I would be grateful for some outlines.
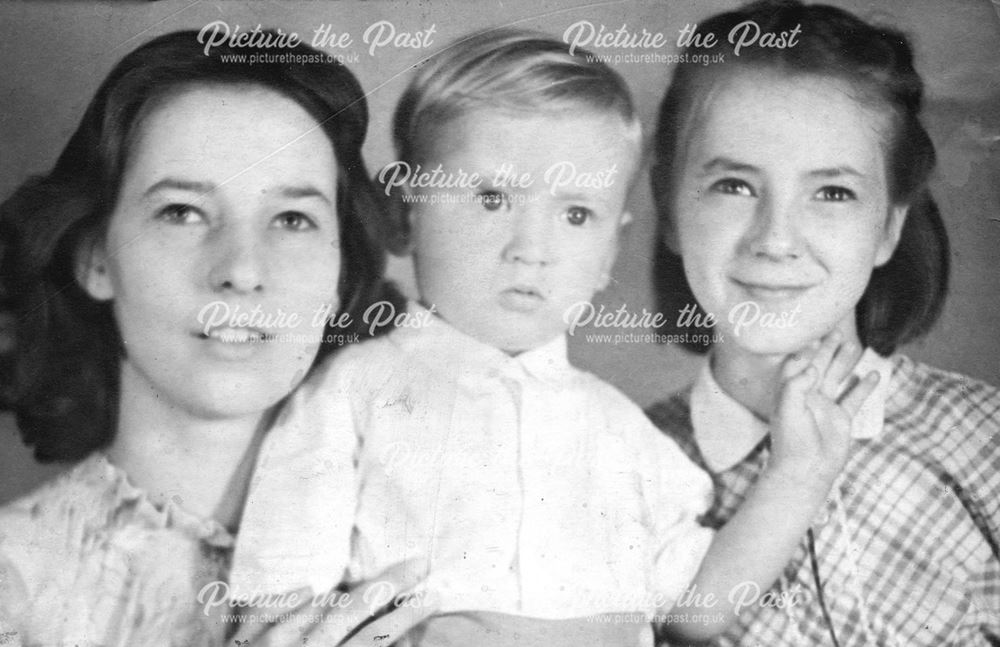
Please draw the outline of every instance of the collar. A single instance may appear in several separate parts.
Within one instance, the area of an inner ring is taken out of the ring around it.
[[[502,375],[518,379],[530,376],[548,383],[555,383],[565,380],[573,371],[568,359],[566,335],[560,335],[540,346],[512,356],[501,350],[480,341],[460,331],[434,312],[413,301],[407,303],[407,324],[396,329],[391,336],[406,351],[418,354],[424,362],[441,367],[445,372],[478,375]]]
[[[770,425],[726,393],[714,379],[709,361],[705,361],[693,385],[690,398],[691,417],[696,441],[708,468],[716,473],[730,469],[747,457],[768,433]],[[865,350],[851,374],[860,378],[874,370],[880,374],[880,380],[875,390],[863,404],[852,424],[852,437],[856,439],[870,439],[880,435],[883,426],[885,405],[893,363],[870,349]]]

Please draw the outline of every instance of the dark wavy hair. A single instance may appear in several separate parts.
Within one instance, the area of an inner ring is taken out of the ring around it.
[[[263,48],[218,46],[206,53],[194,30],[162,35],[125,56],[106,77],[51,172],[27,181],[0,207],[0,319],[10,323],[10,339],[0,346],[0,408],[14,411],[22,437],[41,461],[76,460],[112,442],[117,420],[121,342],[110,304],[94,301],[75,280],[75,262],[80,245],[105,233],[128,164],[129,147],[145,109],[155,101],[194,84],[259,85],[295,101],[317,121],[333,146],[338,167],[337,202],[343,260],[338,290],[342,310],[358,321],[358,313],[378,295],[386,258],[382,246],[383,206],[368,174],[361,151],[368,124],[367,106],[361,86],[347,67],[326,60],[324,55],[303,45],[282,52],[311,58],[308,64],[263,63],[252,65],[227,61],[228,57],[268,53]],[[320,357],[333,349],[324,341]]]
[[[650,175],[658,217],[658,228],[653,276],[660,308],[671,322],[684,306],[697,303],[685,276],[683,261],[665,242],[672,230],[675,182],[686,154],[687,139],[713,88],[742,68],[764,68],[790,75],[831,77],[849,83],[863,99],[892,118],[887,151],[888,194],[893,204],[910,206],[899,243],[889,262],[877,268],[855,310],[860,342],[884,355],[928,332],[939,316],[946,296],[949,271],[949,244],[944,225],[927,182],[936,162],[935,148],[920,119],[924,84],[914,65],[912,49],[906,37],[895,29],[872,25],[839,8],[823,5],[805,5],[795,0],[766,0],[708,18],[697,26],[700,34],[714,34],[717,42],[711,53],[724,52],[726,60],[711,66],[679,65],[662,101],[654,144],[655,161]],[[797,42],[789,48],[744,47],[737,57],[727,35],[744,21],[755,21],[762,32],[790,32],[799,26]],[[703,354],[709,346],[691,343],[684,347]],[[690,46],[687,51],[702,52]]]

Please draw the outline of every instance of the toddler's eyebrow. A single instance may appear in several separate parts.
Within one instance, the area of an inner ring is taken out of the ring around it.
[[[703,174],[709,174],[714,172],[725,171],[746,172],[750,173],[759,172],[759,168],[753,165],[735,161],[726,157],[716,157],[702,165],[701,169]]]

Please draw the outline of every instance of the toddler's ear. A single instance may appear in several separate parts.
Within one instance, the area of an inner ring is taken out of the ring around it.
[[[888,216],[886,220],[882,239],[879,244],[876,255],[874,266],[879,268],[890,260],[899,242],[901,234],[909,209],[909,205],[895,205],[890,208]]]
[[[98,301],[108,301],[114,297],[114,291],[108,267],[108,260],[105,242],[92,237],[88,237],[81,241],[77,249],[74,261],[75,278],[80,286],[94,299]]]

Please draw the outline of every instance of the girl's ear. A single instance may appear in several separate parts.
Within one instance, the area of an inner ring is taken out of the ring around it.
[[[875,267],[880,267],[889,261],[894,253],[900,239],[902,230],[909,210],[909,205],[895,205],[890,208],[883,232],[883,236],[876,253],[875,262]]]
[[[75,277],[79,285],[94,299],[98,301],[108,301],[114,297],[114,291],[108,266],[108,260],[105,242],[92,237],[83,239],[77,249],[75,261]]]
[[[667,172],[660,164],[653,164],[650,173],[653,196],[653,203],[659,223],[658,230],[662,238],[661,242],[675,255],[680,255],[679,246],[675,228],[670,217],[663,214],[670,199],[669,196]]]

